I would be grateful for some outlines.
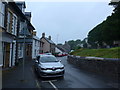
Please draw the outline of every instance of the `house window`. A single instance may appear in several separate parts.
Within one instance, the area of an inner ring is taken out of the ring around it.
[[[17,27],[17,17],[14,13],[13,17],[13,21],[12,28],[12,34],[16,35]]]
[[[12,13],[8,11],[8,15],[7,26],[7,32],[11,33],[12,31]]]
[[[1,1],[0,3],[0,27],[4,27],[4,23],[5,13],[5,3],[4,5]]]
[[[35,45],[36,47],[36,43],[37,43],[35,39]]]
[[[23,28],[23,22],[20,22],[20,26],[19,33],[21,33]]]

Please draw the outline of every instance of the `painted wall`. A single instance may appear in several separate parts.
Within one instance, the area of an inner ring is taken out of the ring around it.
[[[59,53],[59,51],[62,55],[63,52],[59,49],[56,47],[55,50],[56,53]]]
[[[50,44],[43,38],[40,40],[44,42],[44,44],[42,50],[43,48],[43,52],[45,52],[49,51],[50,53]]]
[[[33,59],[37,58],[35,57],[38,56],[40,49],[40,41],[33,38],[32,51],[32,59]]]

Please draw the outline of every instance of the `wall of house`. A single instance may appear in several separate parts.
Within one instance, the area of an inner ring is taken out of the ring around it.
[[[49,51],[50,53],[50,44],[43,38],[40,40],[44,42],[43,48],[43,52],[45,52]]]
[[[13,41],[10,45],[10,54],[9,67],[11,67],[15,65],[15,59],[16,51],[15,53],[16,49],[16,41]]]
[[[36,55],[37,57],[39,53],[39,48],[38,44],[39,44],[38,40],[34,39],[33,39],[32,52],[32,59],[36,59]]]
[[[67,61],[72,64],[79,67],[81,69],[85,69],[83,70],[90,71],[96,73],[98,73],[105,76],[112,77],[117,79],[120,75],[120,69],[119,71],[120,67],[119,64],[120,66],[120,59],[111,59],[107,58],[109,59],[105,58],[101,58],[89,57],[83,57],[77,56],[69,55]]]
[[[55,50],[56,53],[58,53],[62,54],[62,51],[56,47]]]
[[[3,65],[3,53],[2,48],[3,50],[2,43],[2,32],[3,30],[2,29],[4,26],[5,13],[4,9],[5,11],[5,6],[1,1],[0,4],[0,58],[1,56],[0,65],[0,69]],[[1,71],[0,73],[1,75]],[[0,80],[1,80],[1,79],[0,78]]]
[[[33,39],[32,48],[32,59],[36,58],[35,57],[35,39]]]
[[[36,56],[38,56],[40,48],[40,44],[39,40],[37,40],[33,38],[32,53],[32,59],[36,59]]]
[[[3,51],[2,49],[3,53],[3,67],[11,67],[15,65],[16,48],[16,37],[14,36],[17,36],[17,22],[18,18],[17,16],[17,12],[15,12],[14,8],[10,5],[6,4],[4,4],[8,6],[7,7],[3,9],[5,13],[4,18],[2,16],[2,20],[5,19],[4,26],[2,26],[6,28],[2,29],[2,46],[1,44]]]
[[[3,64],[3,57],[2,44],[2,28],[0,26],[0,47],[1,45],[0,50],[0,58],[1,56],[0,64],[0,68]]]
[[[18,59],[23,58],[23,43],[19,43],[18,46]]]
[[[52,44],[51,43],[50,48],[51,53],[55,53],[55,46],[56,45]]]

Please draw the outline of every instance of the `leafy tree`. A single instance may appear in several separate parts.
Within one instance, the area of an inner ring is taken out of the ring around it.
[[[95,48],[99,45],[98,44],[102,47],[104,46],[103,43],[103,42],[107,44],[108,45],[112,46],[113,45],[113,41],[118,40],[120,40],[120,29],[119,31],[120,27],[120,2],[116,4],[116,8],[114,9],[114,13],[112,13],[112,15],[107,17],[107,19],[92,29],[88,34],[88,43],[91,44],[93,48]]]

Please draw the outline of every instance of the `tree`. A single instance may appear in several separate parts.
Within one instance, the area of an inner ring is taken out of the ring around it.
[[[88,42],[91,46],[92,45],[93,48],[96,48],[96,44],[99,44],[102,48],[103,46],[103,42],[110,46],[113,46],[113,41],[115,41],[120,40],[120,29],[119,31],[120,27],[120,2],[118,2],[114,10],[114,14],[113,12],[112,15],[107,17],[107,19],[92,29],[88,34]]]

